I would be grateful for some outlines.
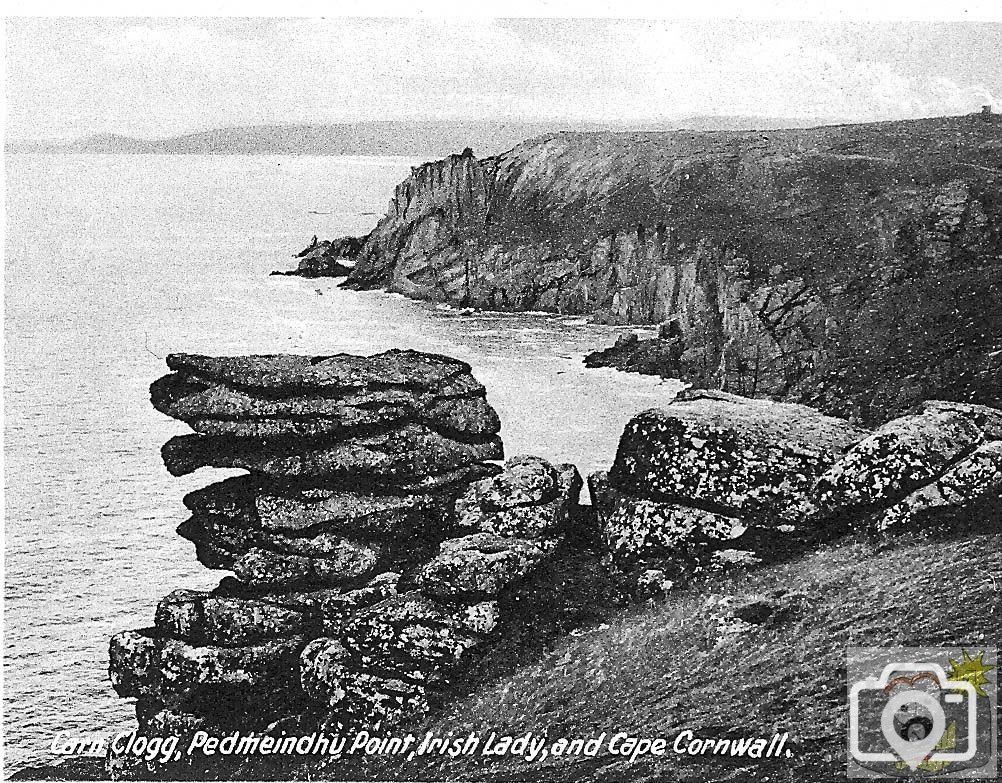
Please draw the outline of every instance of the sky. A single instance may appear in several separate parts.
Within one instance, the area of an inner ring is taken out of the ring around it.
[[[217,127],[272,123],[317,123],[383,119],[507,119],[642,124],[705,114],[857,121],[968,113],[987,103],[1002,105],[1002,23],[846,23],[740,20],[409,18],[208,18],[8,17],[6,21],[6,138],[13,140],[69,140],[98,132],[154,138]]]

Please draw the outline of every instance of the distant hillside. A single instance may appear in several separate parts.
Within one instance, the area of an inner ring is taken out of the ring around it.
[[[408,122],[394,121],[323,124],[266,125],[216,129],[160,139],[142,139],[115,134],[98,134],[70,143],[13,142],[6,145],[7,153],[126,154],[226,154],[347,155],[392,155],[443,156],[470,147],[479,155],[493,155],[511,149],[523,140],[561,131],[644,130],[664,130],[678,128],[701,130],[728,129],[765,129],[803,127],[820,122],[816,118],[796,119],[740,117],[711,117],[701,116],[670,123],[607,124],[553,121],[548,122],[493,121],[489,122],[439,121]]]

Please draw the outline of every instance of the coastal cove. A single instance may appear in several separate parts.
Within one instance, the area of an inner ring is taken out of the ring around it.
[[[163,357],[174,351],[216,354],[350,352],[364,354],[405,347],[448,354],[471,364],[500,415],[507,454],[531,453],[577,464],[583,473],[609,467],[626,421],[638,411],[670,401],[679,383],[583,367],[583,355],[613,342],[623,327],[592,325],[586,316],[461,311],[381,292],[340,290],[336,281],[268,277],[269,270],[286,267],[314,233],[326,237],[367,233],[384,212],[387,196],[420,160],[402,158],[44,155],[7,155],[6,370],[6,660],[8,770],[55,761],[48,748],[56,732],[108,733],[131,725],[130,705],[116,697],[107,680],[108,637],[118,629],[149,624],[155,603],[168,588],[210,589],[222,575],[200,567],[174,529],[185,517],[180,495],[227,473],[207,470],[177,480],[160,463],[159,445],[185,428],[150,408],[148,386],[163,370]]]

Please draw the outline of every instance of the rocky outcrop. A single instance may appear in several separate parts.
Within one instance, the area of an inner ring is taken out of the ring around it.
[[[670,583],[706,569],[756,563],[797,552],[818,539],[818,531],[804,522],[813,509],[811,494],[817,478],[868,432],[803,406],[742,398],[722,392],[686,390],[669,406],[639,413],[626,426],[611,470],[589,475],[589,486],[608,553],[613,566],[647,584]]]
[[[271,275],[286,276],[297,276],[307,278],[330,277],[346,277],[352,270],[352,265],[341,263],[353,259],[358,253],[363,243],[363,239],[352,237],[343,237],[332,241],[328,240],[320,241],[314,236],[312,243],[294,257],[300,258],[296,270],[284,271],[273,271]]]
[[[702,571],[787,559],[808,547],[852,532],[883,536],[915,531],[999,530],[1002,507],[1002,411],[984,406],[931,400],[871,432],[799,405],[740,398],[720,392],[686,390],[669,406],[640,413],[627,424],[612,469],[589,476],[589,484],[609,562],[622,574],[637,597],[654,597]]]
[[[176,590],[159,602],[152,627],[118,634],[110,641],[111,681],[119,695],[136,698],[140,731],[174,734],[202,730],[278,731],[287,723],[332,707],[328,697],[315,701],[316,688],[304,688],[300,658],[313,640],[338,635],[347,642],[360,634],[362,612],[379,605],[374,617],[387,617],[396,600],[410,606],[399,580],[436,555],[443,540],[457,534],[454,502],[475,481],[500,471],[486,460],[501,458],[500,423],[468,365],[446,357],[409,351],[391,351],[377,355],[209,357],[174,354],[167,359],[170,373],[150,386],[155,408],[190,425],[196,434],[173,438],[163,449],[164,464],[177,476],[203,466],[244,467],[249,473],[191,492],[184,500],[192,515],[177,532],[194,543],[197,558],[205,567],[232,571],[213,592]],[[482,618],[451,659],[489,635],[491,610],[485,605]],[[414,633],[408,632],[390,646],[403,651]],[[445,624],[451,605],[433,620]]]
[[[172,439],[162,450],[166,467],[177,476],[203,466],[242,467],[249,472],[188,493],[183,502],[193,515],[177,528],[205,567],[233,572],[212,591],[174,590],[157,605],[153,627],[119,633],[110,640],[111,684],[121,696],[135,699],[140,732],[146,735],[189,735],[194,731],[279,733],[293,726],[336,730],[380,726],[419,715],[441,698],[473,652],[488,646],[503,615],[500,600],[552,557],[574,521],[582,481],[573,465],[553,466],[538,457],[516,457],[500,467],[487,461],[501,459],[500,421],[467,365],[446,357],[409,351],[390,351],[379,355],[209,357],[176,354],[167,358],[172,373],[151,384],[151,400],[157,409],[190,425],[196,434]],[[127,758],[112,759],[116,777],[164,775]],[[171,774],[192,775],[187,758]]]
[[[889,534],[935,528],[1001,529],[1002,509],[1002,410],[981,406],[931,400],[920,405],[913,413],[888,422],[848,451],[818,478],[812,495],[815,519],[821,524]]]
[[[398,594],[349,617],[337,632],[312,641],[302,655],[302,684],[306,693],[328,708],[338,725],[353,720],[383,726],[428,710],[447,689],[461,659],[482,643],[504,618],[500,608],[504,595],[550,558],[574,522],[582,480],[574,465],[553,466],[536,456],[510,459],[499,474],[470,484],[456,501],[452,536],[443,540],[434,554],[402,577]]]
[[[642,346],[645,355],[624,361],[649,371],[736,393],[797,401],[872,426],[932,397],[996,405],[1002,402],[1002,324],[995,315],[1002,307],[1002,201],[997,197],[1001,127],[973,116],[767,132],[563,133],[532,139],[501,155],[478,160],[469,152],[418,167],[396,189],[385,216],[362,243],[346,285],[358,288],[383,287],[415,297],[484,308],[589,313],[604,323],[676,323],[677,333]]]

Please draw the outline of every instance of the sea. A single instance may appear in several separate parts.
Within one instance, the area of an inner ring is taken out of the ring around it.
[[[635,412],[670,401],[680,384],[606,369],[584,369],[585,353],[609,345],[624,328],[594,325],[585,318],[542,313],[471,312],[379,292],[344,292],[335,281],[269,276],[270,270],[294,268],[293,255],[312,239],[367,233],[383,213],[392,190],[422,160],[396,157],[45,155],[5,155],[6,193],[4,320],[4,580],[3,743],[6,772],[59,760],[50,749],[56,735],[104,735],[133,725],[133,702],[114,695],[107,674],[108,639],[120,630],[150,626],[158,599],[177,588],[209,589],[225,574],[204,569],[174,529],[185,517],[183,494],[237,472],[206,469],[173,479],[162,465],[158,449],[169,438],[187,431],[184,425],[156,412],[149,403],[148,385],[167,370],[165,358],[170,351],[213,354],[377,352],[402,346],[447,354],[469,362],[502,420],[507,455],[530,453],[577,464],[583,475],[611,464],[622,428]]]

